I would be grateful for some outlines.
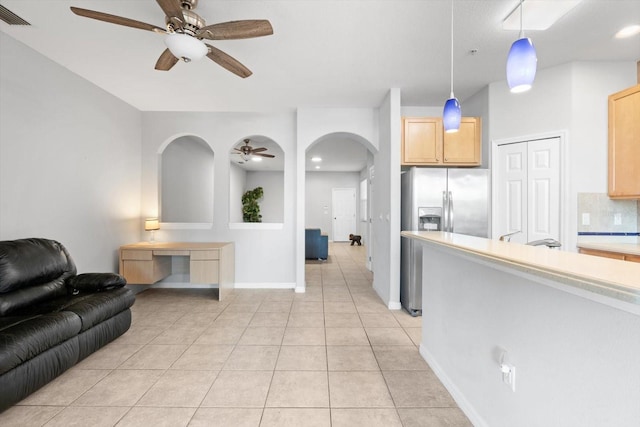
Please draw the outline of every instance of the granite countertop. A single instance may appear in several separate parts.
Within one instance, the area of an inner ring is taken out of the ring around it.
[[[561,251],[541,246],[536,247],[515,243],[451,233],[419,231],[402,231],[401,236],[449,248],[541,277],[590,292],[640,306],[640,263],[630,262],[586,255],[573,252]]]

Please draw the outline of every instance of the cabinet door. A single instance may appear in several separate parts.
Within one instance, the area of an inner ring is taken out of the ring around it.
[[[580,248],[578,253],[589,255],[597,256],[607,258],[620,260],[624,260],[625,259],[625,255],[620,253],[610,252],[590,249]]]
[[[404,118],[403,122],[402,165],[442,164],[442,123],[440,118],[418,117],[420,118]]]
[[[190,262],[190,282],[200,284],[219,284],[219,260],[191,260]]]
[[[462,117],[459,132],[449,133],[444,133],[443,156],[444,163],[448,165],[465,165],[469,166],[476,165],[480,165],[481,161],[481,120],[477,117]]]
[[[631,199],[640,198],[640,145],[638,141],[640,137],[640,84],[636,86],[609,96],[609,194],[610,198]]]

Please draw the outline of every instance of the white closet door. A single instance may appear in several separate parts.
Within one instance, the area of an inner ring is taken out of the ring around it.
[[[498,156],[497,175],[498,179],[497,186],[497,211],[493,214],[497,215],[497,228],[493,230],[494,236],[498,236],[520,231],[511,237],[512,242],[525,243],[527,238],[527,188],[527,144],[523,142],[498,146]]]
[[[527,240],[530,241],[548,238],[560,239],[560,138],[551,138],[527,142],[528,172]]]
[[[547,238],[560,239],[560,138],[550,138],[538,140],[499,145],[496,169],[496,212],[497,223],[493,233],[493,237],[520,231],[511,237],[511,241],[521,243]]]

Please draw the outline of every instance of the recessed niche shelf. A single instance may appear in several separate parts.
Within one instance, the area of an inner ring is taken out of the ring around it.
[[[160,223],[160,229],[199,229],[213,229],[213,223],[175,223]]]
[[[284,228],[284,223],[235,223],[229,223],[229,229],[242,230],[280,230]]]

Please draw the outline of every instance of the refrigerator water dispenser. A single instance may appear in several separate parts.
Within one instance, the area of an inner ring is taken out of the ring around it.
[[[418,207],[418,215],[419,219],[418,228],[421,231],[441,231],[441,227],[442,207]]]

